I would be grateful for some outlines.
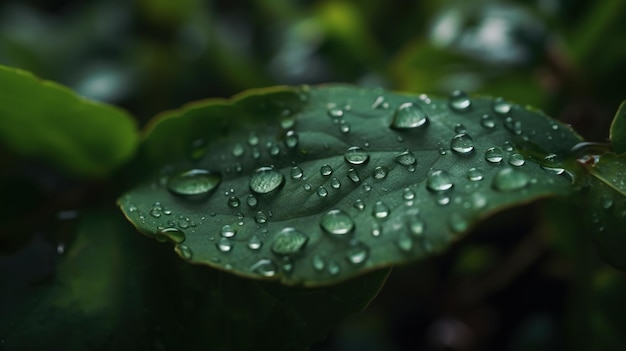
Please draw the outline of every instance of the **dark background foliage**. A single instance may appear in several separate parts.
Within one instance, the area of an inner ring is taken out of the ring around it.
[[[43,78],[67,85],[82,95],[126,108],[143,124],[155,114],[193,100],[209,97],[228,97],[244,89],[280,84],[307,84],[341,82],[415,92],[445,95],[454,89],[503,97],[516,102],[533,105],[571,125],[588,140],[606,141],[610,120],[625,95],[622,76],[626,69],[626,3],[620,0],[584,1],[547,0],[525,1],[414,1],[285,1],[256,0],[247,2],[183,0],[87,1],[7,0],[0,3],[0,63],[28,70]],[[571,220],[579,210],[569,204],[546,202],[509,211],[488,221],[447,254],[424,263],[396,269],[382,292],[367,311],[343,323],[326,341],[313,347],[318,350],[464,350],[505,349],[509,350],[612,349],[624,341],[625,305],[620,299],[625,290],[623,276],[600,262],[583,229]],[[54,274],[54,263],[71,241],[71,226],[86,205],[102,201],[112,203],[125,184],[77,180],[36,162],[18,157],[0,143],[0,160],[5,165],[0,176],[0,194],[3,202],[0,244],[0,283],[20,280],[42,284]],[[18,295],[2,295],[4,305]]]

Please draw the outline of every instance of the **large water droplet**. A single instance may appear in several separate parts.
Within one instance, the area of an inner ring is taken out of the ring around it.
[[[283,228],[274,238],[271,248],[272,252],[279,256],[293,255],[301,252],[305,246],[308,241],[308,236],[293,228]]]
[[[471,101],[468,95],[464,91],[460,90],[454,90],[450,96],[449,102],[450,106],[453,110],[461,112],[469,110],[471,106]]]
[[[269,193],[281,187],[284,183],[284,176],[278,171],[271,167],[261,167],[255,171],[250,178],[249,183],[250,189],[255,192],[260,194],[264,194]]]
[[[331,166],[327,164],[324,164],[320,169],[320,174],[323,176],[329,176],[331,175],[333,171]]]
[[[235,228],[234,228],[230,225],[226,224],[221,228],[220,233],[221,236],[227,238],[233,237],[236,233],[237,232]]]
[[[390,213],[390,209],[388,205],[381,201],[377,201],[374,205],[372,209],[372,214],[375,218],[382,219],[387,217]]]
[[[350,216],[342,210],[336,209],[332,209],[324,214],[321,218],[320,225],[325,232],[334,236],[344,236],[352,232],[354,228],[354,222]]]
[[[497,173],[494,178],[492,185],[494,189],[500,191],[505,192],[514,191],[525,188],[529,183],[530,180],[527,174],[513,168],[504,168]]]
[[[450,148],[455,152],[459,154],[467,154],[471,153],[474,149],[473,139],[467,134],[463,133],[454,136],[450,143]]]
[[[277,268],[273,261],[269,259],[261,259],[258,261],[250,267],[251,271],[265,277],[272,277],[276,275]]]
[[[366,151],[361,148],[357,146],[353,146],[346,151],[344,155],[345,160],[350,164],[355,165],[361,165],[366,163],[369,159],[369,155]]]
[[[491,147],[486,150],[485,154],[485,158],[488,162],[493,163],[500,163],[503,159],[503,152],[501,148],[497,147]]]
[[[419,128],[426,125],[428,121],[427,116],[421,107],[411,102],[407,102],[400,105],[395,112],[392,119],[390,127],[394,129],[401,130]]]
[[[492,108],[493,110],[497,115],[504,116],[508,115],[511,112],[512,106],[502,98],[501,99],[500,97],[493,100]]]
[[[437,192],[448,190],[452,188],[453,184],[451,175],[447,171],[441,170],[437,170],[430,173],[427,178],[426,186],[429,190]]]
[[[351,247],[346,251],[346,257],[349,262],[353,264],[360,264],[364,263],[367,259],[369,255],[370,250],[368,246],[360,242],[356,242],[358,243],[353,243]]]
[[[169,191],[177,195],[186,196],[198,196],[207,195],[213,192],[221,182],[222,176],[218,173],[217,173],[202,169],[193,169],[176,174],[169,178],[169,180],[167,184]]]
[[[186,237],[183,231],[177,228],[171,227],[166,228],[158,229],[155,234],[155,240],[162,242],[169,241],[175,244],[181,243],[185,241]]]

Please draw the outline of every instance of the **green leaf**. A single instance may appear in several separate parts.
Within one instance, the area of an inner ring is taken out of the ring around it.
[[[594,238],[604,258],[612,265],[623,270],[626,269],[626,258],[623,253],[626,246],[626,235],[624,229],[626,225],[626,154],[618,155],[609,152],[599,157],[598,162],[586,164],[588,170],[591,174],[591,185],[585,205],[586,211],[585,221],[589,231],[595,234]]]
[[[308,289],[240,278],[230,274],[184,263],[167,248],[134,235],[122,218],[110,209],[90,209],[72,230],[75,237],[72,243],[65,243],[67,251],[61,256],[45,251],[55,249],[37,240],[13,257],[0,256],[0,267],[12,267],[0,270],[0,326],[1,344],[8,350],[112,350],[188,349],[235,350],[246,349],[303,350],[320,340],[343,319],[364,309],[376,294],[386,279],[387,271],[375,272],[329,288]],[[43,279],[41,271],[48,272]]]
[[[621,103],[621,104],[612,122],[610,129],[610,140],[614,151],[619,154],[626,153],[626,101]]]
[[[128,219],[143,233],[158,240],[173,242],[179,255],[191,263],[208,265],[246,277],[261,279],[277,279],[286,284],[327,285],[383,267],[419,260],[443,250],[472,228],[476,222],[500,210],[547,196],[565,196],[578,189],[574,181],[578,170],[560,162],[581,139],[570,128],[536,111],[493,98],[469,97],[458,91],[446,99],[386,92],[382,90],[333,85],[320,87],[282,88],[251,92],[229,101],[204,101],[167,114],[154,122],[144,144],[147,157],[163,166],[156,178],[128,192],[117,201]]]
[[[75,175],[86,177],[101,177],[128,160],[134,153],[138,140],[136,123],[126,112],[114,107],[82,98],[67,88],[52,82],[40,80],[28,72],[0,65],[0,131],[0,142],[13,151],[22,155],[42,159],[52,165]]]

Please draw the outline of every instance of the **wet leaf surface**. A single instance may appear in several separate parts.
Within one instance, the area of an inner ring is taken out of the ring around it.
[[[612,122],[610,129],[610,138],[612,146],[615,152],[619,154],[622,153],[626,153],[626,101],[621,103],[621,104]]]
[[[493,98],[468,96],[459,90],[444,98],[393,93],[381,90],[329,85],[320,87],[284,88],[247,92],[231,101],[207,100],[165,114],[153,122],[144,142],[144,157],[161,169],[156,177],[123,195],[118,202],[126,216],[141,232],[160,241],[172,241],[179,255],[191,263],[208,265],[246,277],[279,280],[285,284],[326,285],[387,266],[418,260],[446,249],[478,221],[499,210],[549,196],[566,196],[577,189],[574,183],[575,171],[567,169],[562,161],[571,148],[582,140],[568,127],[546,116],[542,112]]]

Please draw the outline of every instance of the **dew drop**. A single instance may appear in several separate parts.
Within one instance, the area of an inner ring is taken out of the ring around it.
[[[395,157],[395,161],[400,164],[405,166],[409,166],[413,165],[417,162],[417,158],[415,156],[411,151],[407,150],[405,150],[405,151]]]
[[[251,271],[260,275],[264,277],[272,277],[276,275],[277,268],[275,264],[272,260],[268,259],[261,259],[250,267]]]
[[[613,205],[614,204],[612,199],[608,196],[602,196],[601,199],[601,204],[602,208],[606,209],[606,210],[610,209]]]
[[[460,134],[465,134],[467,133],[467,129],[464,125],[459,123],[460,124],[456,124],[454,128],[455,133]]]
[[[402,194],[403,199],[409,201],[414,199],[416,194],[415,193],[414,191],[409,188],[405,188],[403,191],[403,196]]]
[[[413,241],[411,237],[404,232],[401,232],[398,236],[397,241],[396,239],[396,244],[400,250],[404,252],[408,252],[412,250],[413,246]]]
[[[295,148],[298,144],[299,142],[299,138],[298,134],[294,131],[290,130],[286,133],[284,142],[286,147],[291,149]]]
[[[267,215],[262,211],[258,211],[255,215],[255,221],[259,224],[263,224],[267,222]]]
[[[383,179],[387,176],[388,172],[388,170],[386,167],[382,166],[379,166],[375,168],[373,172],[373,177],[378,180]]]
[[[510,132],[516,135],[521,135],[522,133],[522,126],[521,121],[514,119],[511,117],[507,117],[504,124],[506,129]]]
[[[334,276],[338,275],[341,271],[341,267],[340,266],[337,262],[333,261],[331,261],[328,266],[328,273]]]
[[[325,187],[321,186],[317,189],[317,193],[319,197],[326,197],[328,195],[328,191]]]
[[[460,90],[454,90],[450,96],[449,102],[450,106],[453,110],[461,112],[469,110],[471,106],[471,101],[468,95],[464,91]]]
[[[454,136],[450,143],[450,148],[455,152],[459,154],[468,154],[475,150],[474,149],[473,139],[467,134],[463,133]]]
[[[342,122],[339,127],[340,131],[345,134],[349,133],[351,129],[349,124],[342,120]]]
[[[488,129],[492,129],[496,127],[496,121],[492,116],[488,114],[484,114],[481,118],[481,124],[484,128]]]
[[[411,102],[407,102],[400,105],[395,112],[392,119],[390,127],[397,130],[403,130],[410,129],[419,128],[426,125],[428,121],[427,115],[422,109],[421,107]]]
[[[372,214],[375,218],[379,219],[383,219],[389,216],[390,212],[390,208],[385,203],[381,201],[377,201],[374,205],[372,209]]]
[[[186,260],[191,260],[193,257],[193,253],[191,249],[186,245],[182,244],[176,246],[176,249],[179,254],[183,258]]]
[[[470,181],[479,181],[483,179],[483,176],[482,171],[477,168],[471,168],[468,170],[467,177]]]
[[[217,249],[222,252],[229,252],[233,249],[233,245],[231,241],[227,238],[224,237],[220,238],[216,244]]]
[[[258,203],[258,201],[254,195],[250,194],[246,197],[246,202],[248,206],[252,207],[256,207]]]
[[[207,195],[214,191],[220,183],[223,177],[218,173],[212,172],[202,169],[192,169],[176,174],[169,178],[167,185],[169,191],[177,195],[186,196],[192,196]]]
[[[259,237],[255,235],[253,235],[248,242],[247,247],[252,250],[257,250],[261,248],[263,244]]]
[[[348,170],[347,175],[350,180],[354,183],[356,183],[360,182],[360,178],[356,170],[352,168]]]
[[[341,183],[338,178],[334,177],[333,176],[330,183],[332,188],[335,189],[339,189],[341,187]]]
[[[293,228],[285,228],[275,235],[272,244],[271,249],[274,254],[282,256],[292,255],[300,253],[304,248],[309,239],[308,236]]]
[[[492,108],[493,110],[497,115],[504,116],[508,115],[511,112],[512,106],[502,98],[501,99],[500,97],[493,100]]]
[[[240,205],[240,201],[238,197],[232,196],[228,199],[228,206],[232,208],[236,208]]]
[[[278,156],[280,153],[280,149],[279,145],[275,144],[272,144],[268,146],[269,154],[272,156]]]
[[[458,234],[464,232],[469,228],[469,224],[467,220],[460,214],[456,212],[454,212],[450,215],[448,223],[449,227],[453,232]]]
[[[430,190],[436,192],[444,191],[448,190],[452,188],[454,184],[453,184],[451,175],[447,171],[441,170],[437,170],[430,173],[427,178],[426,187]]]
[[[344,111],[338,108],[330,108],[327,112],[329,117],[334,118],[340,118],[344,115]]]
[[[344,157],[347,162],[352,165],[361,165],[366,163],[369,159],[369,155],[366,151],[361,148],[357,146],[352,146],[345,152]]]
[[[324,214],[321,218],[320,225],[323,230],[327,233],[334,236],[344,236],[352,232],[354,228],[354,222],[350,216],[342,210],[336,209],[332,209]]]
[[[411,235],[417,238],[421,238],[424,236],[426,229],[426,225],[424,221],[420,218],[418,217],[412,217],[408,222],[409,231]]]
[[[503,159],[503,152],[501,148],[497,147],[491,147],[486,150],[485,154],[485,158],[488,162],[493,163],[500,163]]]
[[[249,184],[251,190],[259,194],[264,194],[269,193],[281,187],[284,183],[284,176],[278,171],[271,167],[262,167],[257,169],[254,174],[250,177]]]
[[[524,156],[518,153],[514,153],[510,155],[509,159],[509,163],[510,165],[518,167],[523,165],[525,164],[525,160]]]
[[[363,200],[359,199],[358,199],[354,202],[353,206],[360,211],[363,211],[365,208],[365,204]]]
[[[186,237],[183,231],[177,228],[171,227],[166,228],[158,229],[155,234],[155,240],[162,242],[169,241],[175,244],[179,244],[185,241]]]
[[[361,264],[365,262],[369,256],[370,250],[368,246],[360,242],[357,242],[348,249],[346,253],[346,257],[349,262],[356,265]]]
[[[320,254],[315,254],[312,259],[312,264],[313,268],[317,271],[323,271],[326,266],[326,264],[323,258]]]
[[[325,164],[320,168],[320,174],[323,176],[330,176],[333,172],[331,165]]]
[[[298,166],[293,166],[290,172],[290,177],[293,179],[299,179],[303,177],[303,170]]]
[[[236,232],[237,232],[235,228],[234,228],[230,225],[227,224],[222,227],[220,231],[220,235],[225,238],[230,238],[234,236],[235,236]]]
[[[497,173],[494,178],[492,185],[494,189],[503,192],[507,192],[519,190],[524,188],[528,185],[530,180],[527,174],[513,168],[504,168]]]
[[[305,183],[304,185],[303,183],[303,189],[306,191],[310,191],[312,188],[310,184],[309,183]]]
[[[239,143],[238,143],[234,145],[232,151],[232,155],[235,157],[240,157],[244,155],[245,151],[244,146]]]
[[[541,169],[542,169],[547,172],[552,174],[559,175],[564,174],[565,170],[561,165],[556,154],[550,154],[545,157],[542,161],[540,165]]]

